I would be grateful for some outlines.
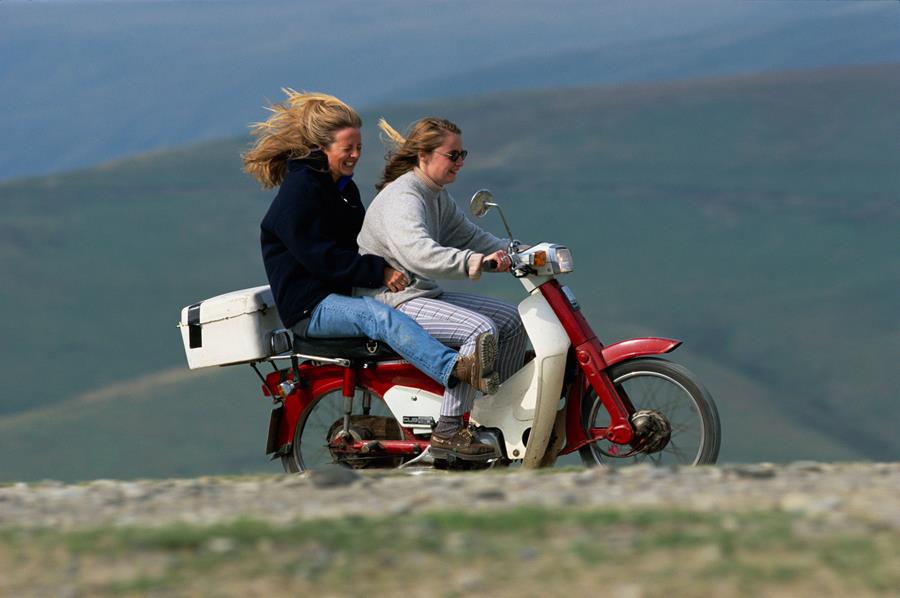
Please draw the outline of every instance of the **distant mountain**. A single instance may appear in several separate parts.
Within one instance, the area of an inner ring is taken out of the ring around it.
[[[411,84],[393,97],[427,98],[450,93],[461,95],[490,91],[534,88],[537,79],[543,87],[581,86],[587,84],[616,84],[660,81],[820,67],[877,64],[900,60],[900,10],[879,13],[842,10],[838,13],[819,13],[783,22],[776,20],[763,23],[753,20],[723,28],[718,24],[684,34],[627,41],[600,38],[588,47],[548,54],[542,53],[489,65],[445,78]]]
[[[900,64],[873,67],[817,70],[657,84],[520,92],[384,107],[364,114],[366,152],[355,176],[368,201],[383,157],[373,123],[382,115],[401,128],[423,114],[442,114],[460,123],[470,156],[452,192],[461,203],[480,187],[492,188],[520,239],[561,241],[573,249],[576,271],[567,278],[600,338],[607,342],[647,333],[680,338],[686,342],[673,356],[701,376],[719,403],[725,435],[722,460],[900,459],[897,436],[900,336],[896,323],[900,276],[896,266],[896,233],[900,219],[900,150],[899,131]],[[0,363],[0,480],[191,475],[272,467],[261,457],[269,408],[249,367],[188,372],[176,324],[181,307],[220,293],[265,282],[258,247],[258,223],[271,197],[240,172],[239,156],[248,139],[236,138],[139,156],[78,172],[0,184],[5,217],[0,222],[0,258],[3,354]],[[461,287],[518,301],[522,290],[510,278],[499,276]],[[500,221],[491,214],[480,224],[500,233]]]
[[[824,2],[723,2],[707,0],[604,2],[577,0],[555,3],[552,12],[542,0],[433,2],[386,1],[362,3],[346,0],[250,3],[212,0],[201,2],[0,2],[0,132],[0,179],[79,168],[122,156],[246,132],[247,124],[262,117],[261,106],[280,99],[282,86],[330,91],[360,107],[499,91],[691,78],[781,69],[900,61],[900,14],[895,3]]]

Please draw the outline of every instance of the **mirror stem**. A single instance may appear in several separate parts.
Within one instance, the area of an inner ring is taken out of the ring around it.
[[[504,214],[502,208],[498,204],[492,203],[485,204],[492,207],[496,207],[500,215],[501,219],[508,234],[509,242],[509,247],[512,248],[514,238]]]

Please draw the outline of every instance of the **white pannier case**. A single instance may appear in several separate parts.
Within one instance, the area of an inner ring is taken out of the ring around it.
[[[284,328],[275,309],[274,300],[269,286],[265,285],[233,292],[217,296],[186,307],[181,312],[180,328],[188,364],[190,369],[250,362],[267,358],[273,354],[271,339],[274,331]]]

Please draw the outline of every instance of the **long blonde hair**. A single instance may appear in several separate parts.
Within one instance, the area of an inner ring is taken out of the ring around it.
[[[334,140],[334,133],[343,128],[361,128],[363,122],[355,110],[334,96],[313,92],[298,92],[289,88],[282,88],[288,99],[267,109],[273,114],[265,121],[251,124],[251,132],[257,139],[252,148],[241,156],[245,171],[261,183],[264,188],[271,188],[280,184],[286,174],[288,160],[307,158],[314,150],[327,148]]]
[[[428,153],[440,147],[448,133],[462,134],[459,127],[447,119],[442,119],[434,117],[425,117],[412,124],[406,137],[397,132],[384,118],[380,119],[378,125],[384,135],[381,139],[394,147],[388,151],[387,160],[381,180],[375,187],[380,192],[386,185],[417,166],[419,158],[419,153]]]

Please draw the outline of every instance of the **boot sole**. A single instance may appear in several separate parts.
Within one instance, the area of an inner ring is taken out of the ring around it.
[[[495,364],[498,353],[498,347],[496,337],[491,333],[481,333],[476,340],[476,352],[481,370],[481,381],[477,388],[482,394],[492,395],[496,393],[499,387],[499,375],[495,370]]]
[[[499,388],[499,377],[498,373],[494,372],[481,379],[481,383],[477,389],[486,395],[495,395]]]
[[[496,337],[490,332],[479,334],[476,340],[476,349],[475,351],[479,361],[482,378],[487,378],[494,373],[498,350]]]

